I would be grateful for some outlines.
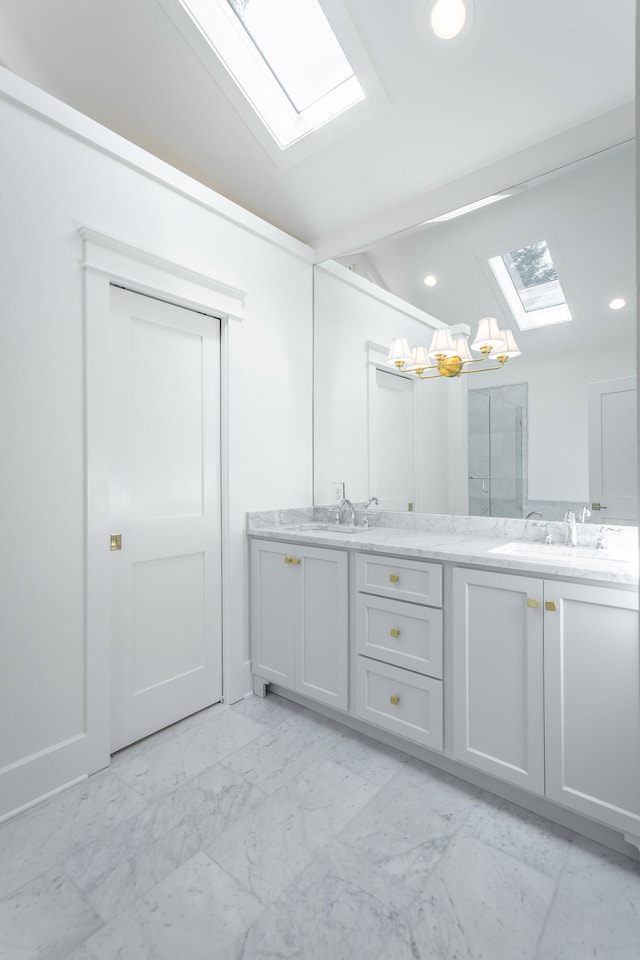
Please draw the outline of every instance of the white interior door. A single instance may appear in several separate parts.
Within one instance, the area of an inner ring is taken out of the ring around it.
[[[600,513],[594,512],[593,520],[602,522],[624,520],[636,523],[638,519],[638,496],[637,433],[637,377],[628,377],[589,385],[589,489],[591,502],[599,505]]]
[[[370,382],[369,403],[369,495],[377,495],[382,509],[405,511],[413,508],[416,487],[414,446],[415,440],[414,382],[410,379],[378,368],[373,368]]]
[[[220,327],[217,319],[113,287],[111,291],[112,355],[110,502],[113,534],[122,535],[122,549],[112,552],[112,752],[222,698],[220,510]]]

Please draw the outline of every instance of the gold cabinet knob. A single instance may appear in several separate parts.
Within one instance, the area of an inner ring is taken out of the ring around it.
[[[391,574],[389,577],[389,581],[393,583],[397,583],[399,580],[399,576],[396,574]]]
[[[400,636],[400,630],[396,628],[392,628],[390,631],[390,636],[394,638],[396,638]]]
[[[293,562],[293,558],[286,556],[284,558],[284,563],[286,564],[290,564]]]
[[[299,558],[292,558],[291,562],[293,566],[294,565],[300,565],[301,563],[301,559]]]
[[[398,705],[400,700],[399,696],[397,695],[394,695],[390,696],[390,703],[393,705]]]
[[[553,612],[557,611],[557,606],[556,602],[552,601],[545,601],[545,610]]]
[[[528,598],[527,601],[527,606],[530,608],[537,609],[539,605],[539,603],[537,599],[533,598]]]

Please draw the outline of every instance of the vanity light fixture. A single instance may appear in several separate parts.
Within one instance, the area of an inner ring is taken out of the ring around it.
[[[466,335],[452,336],[450,329],[446,327],[435,330],[429,348],[422,345],[410,349],[406,338],[400,337],[392,340],[386,363],[404,373],[413,373],[420,379],[429,379],[439,377],[459,377],[464,374],[502,369],[508,359],[520,356],[521,352],[510,329],[500,330],[496,318],[489,317],[479,320],[477,333],[470,346]],[[497,365],[487,366],[483,364],[490,359],[497,359]],[[481,356],[473,356],[472,350],[478,352]]]
[[[626,305],[626,300],[623,298],[613,298],[609,304],[610,309],[615,310],[623,309]]]
[[[438,38],[444,40],[450,40],[460,35],[465,28],[469,29],[473,12],[472,0],[437,0],[432,4],[429,17],[431,28]]]

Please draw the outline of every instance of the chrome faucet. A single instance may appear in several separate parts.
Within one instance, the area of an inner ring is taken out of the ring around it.
[[[591,511],[586,504],[581,507],[577,518],[579,523],[585,523],[591,515]]]
[[[355,526],[355,510],[351,501],[345,498],[340,503],[337,509],[336,516],[336,521],[338,524],[342,524],[342,516],[343,508],[347,506],[349,513],[349,526]]]
[[[572,510],[568,510],[565,514],[563,519],[568,525],[568,530],[566,544],[573,546],[577,546],[577,535],[576,520],[574,512]]]
[[[377,497],[373,496],[367,501],[364,508],[363,523],[364,528],[369,526],[369,509],[372,504],[379,505],[379,501]]]

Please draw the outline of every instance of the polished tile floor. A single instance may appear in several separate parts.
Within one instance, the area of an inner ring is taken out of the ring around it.
[[[0,957],[4,960],[255,960],[379,960],[638,960],[640,956],[640,873],[637,863],[277,697],[206,710],[117,754],[110,768],[0,827]]]

